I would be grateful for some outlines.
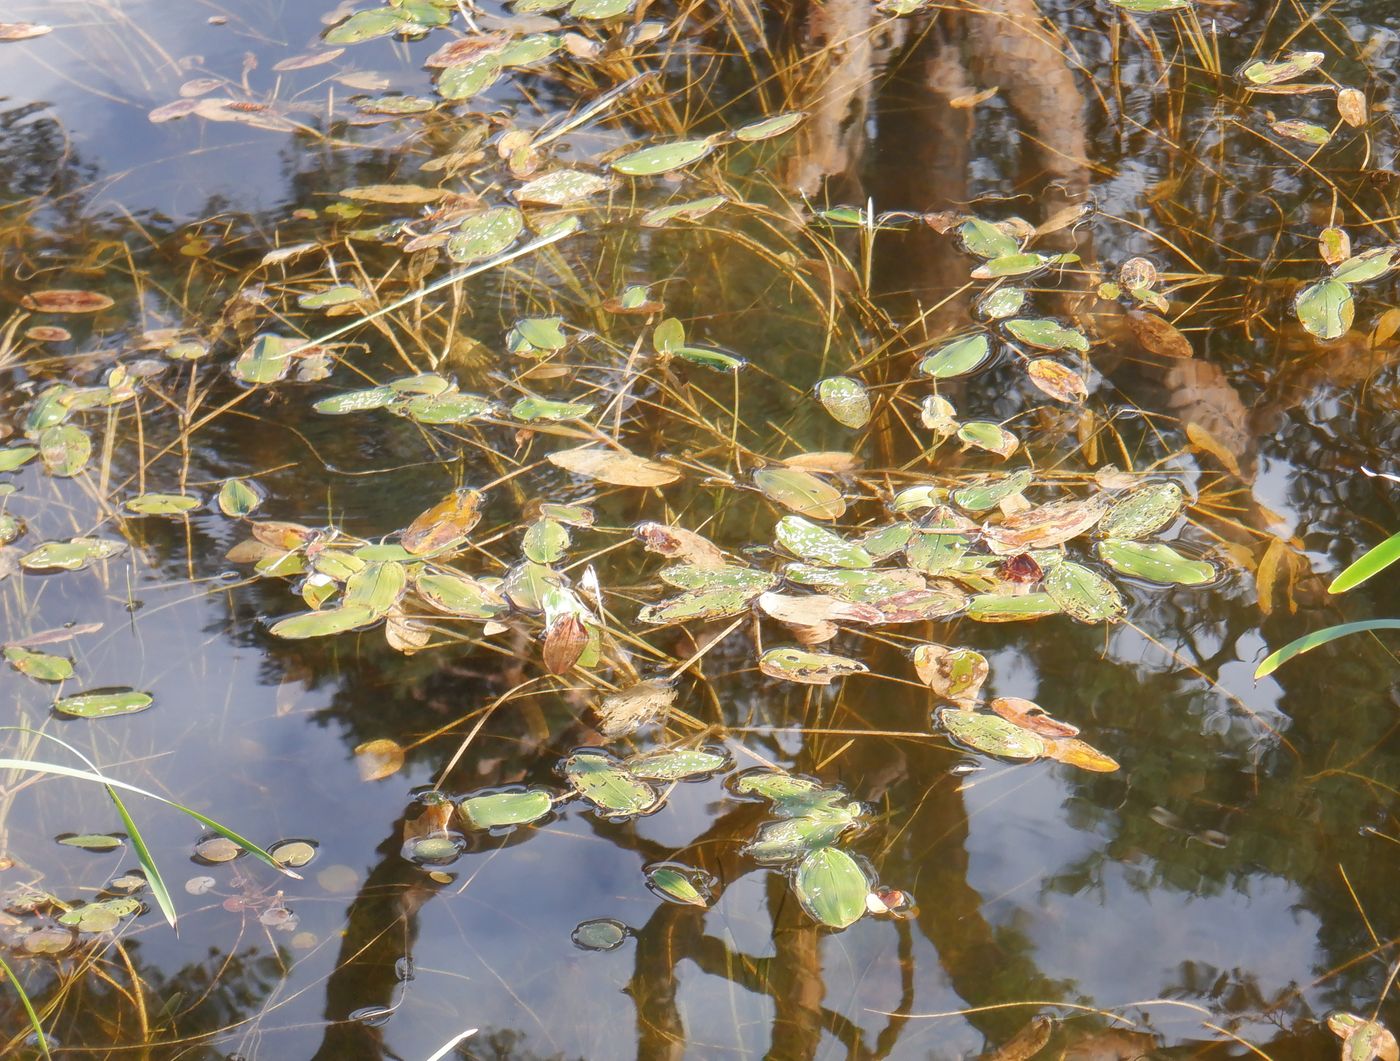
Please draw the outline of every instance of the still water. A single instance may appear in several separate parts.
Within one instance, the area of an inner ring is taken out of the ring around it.
[[[1400,1024],[1393,983],[1398,938],[1396,662],[1379,640],[1354,636],[1253,680],[1266,653],[1310,629],[1395,612],[1393,571],[1340,598],[1325,592],[1332,575],[1400,526],[1397,470],[1395,276],[1357,288],[1356,324],[1327,346],[1307,334],[1289,307],[1300,282],[1321,276],[1317,232],[1339,224],[1361,249],[1394,240],[1400,17],[1389,3],[1340,3],[1319,16],[1248,0],[1150,16],[1059,0],[937,4],[894,17],[862,3],[657,5],[605,19],[443,4],[444,25],[416,39],[372,38],[321,64],[288,69],[351,4],[9,1],[0,21],[50,24],[53,32],[0,45],[0,236],[5,424],[19,444],[36,397],[56,380],[95,386],[116,363],[140,368],[133,401],[80,413],[95,454],[75,476],[19,467],[5,509],[25,522],[0,586],[7,643],[75,623],[89,631],[49,645],[77,670],[58,694],[121,686],[151,693],[150,710],[99,720],[53,714],[54,688],[7,668],[8,724],[43,728],[117,777],[204,812],[262,844],[311,840],[315,856],[293,881],[248,856],[208,865],[194,853],[204,828],[152,800],[128,798],[181,916],[173,933],[146,892],[143,913],[42,955],[23,939],[59,909],[9,907],[4,948],[60,1056],[425,1059],[468,1027],[482,1029],[447,1056],[500,1059],[1333,1057],[1340,1046],[1324,1022],[1337,1009]],[[870,670],[825,687],[761,674],[755,649],[790,640],[773,620],[742,617],[645,629],[637,609],[668,594],[630,528],[647,519],[700,531],[743,562],[774,570],[773,525],[786,510],[748,486],[755,465],[804,452],[853,452],[864,462],[837,528],[853,536],[890,520],[879,499],[922,479],[949,487],[981,472],[1034,467],[1041,504],[1108,465],[1178,482],[1193,502],[1165,539],[1214,565],[1209,585],[1165,586],[1123,577],[1121,623],[944,621],[843,629],[825,648]],[[249,531],[210,500],[229,477],[254,478],[265,498],[257,515],[380,542],[458,486],[488,488],[466,570],[503,577],[539,502],[591,505],[563,567],[578,581],[590,564],[633,668],[546,674],[535,621],[513,619],[405,654],[378,627],[303,641],[273,637],[269,624],[306,607],[293,586],[226,557]],[[567,789],[556,766],[577,747],[603,745],[622,756],[700,732],[681,720],[608,741],[590,708],[637,677],[676,677],[676,703],[738,767],[780,767],[840,789],[869,809],[843,844],[878,882],[913,897],[909,917],[868,916],[837,932],[814,923],[784,873],[741,852],[772,813],[719,776],[676,784],[655,812],[616,820],[574,798],[531,827],[453,832],[461,854],[429,866],[403,856],[433,784],[452,796],[514,784]],[[341,197],[342,188],[415,184],[494,204],[518,183],[499,136],[528,132],[556,162],[584,167],[650,142],[708,135],[791,109],[807,114],[795,134],[725,146],[696,171],[615,183],[572,240],[457,284],[349,336],[330,373],[253,386],[228,370],[257,330],[312,337],[355,318],[307,314],[286,299],[345,280],[396,298],[453,268],[361,231],[402,218],[428,233],[436,207]],[[1022,442],[1015,457],[930,444],[914,363],[974,321],[973,259],[918,214],[953,211],[1038,225],[1085,201],[1094,205],[1034,246],[1080,259],[1029,282],[1038,310],[1089,332],[1084,405],[1048,402],[1013,356],[942,388],[961,417],[1005,424]],[[10,772],[0,802],[6,896],[28,886],[72,906],[139,868],[131,845],[89,852],[54,839],[121,827],[99,786]],[[976,754],[930,726],[936,701],[907,658],[921,640],[976,649],[990,665],[982,696],[1031,698],[1121,765],[1108,774]],[[506,405],[524,393],[597,404],[588,430],[491,422],[442,429],[381,411],[320,416],[323,397],[431,369]],[[552,59],[511,70],[475,98],[443,105],[425,58],[473,31],[573,34]],[[693,340],[750,362],[737,379],[682,361],[630,377],[647,321],[600,308],[629,284],[647,284]],[[1363,89],[1372,107],[1361,130],[1337,122],[1334,95],[1246,93],[1233,71],[1299,47],[1324,52],[1327,77]],[[618,432],[633,453],[673,462],[685,475],[657,490],[604,485],[541,460],[549,450]],[[1149,258],[1190,357],[1170,357],[1132,325],[1143,310],[1095,292],[1131,257]],[[551,371],[506,351],[513,321],[555,315],[589,334]],[[131,548],[74,573],[18,570],[15,559],[41,542],[93,533]],[[811,395],[817,380],[855,375],[877,400],[869,426],[843,427]],[[714,878],[708,908],[665,901],[647,887],[644,866],[676,861]],[[72,288],[106,293],[115,304],[93,315],[21,314],[26,293]],[[638,210],[711,193],[731,203],[705,219],[654,229],[634,224]],[[263,125],[196,112],[153,122],[153,109],[209,97],[274,106]],[[901,214],[876,232],[803,224],[813,211],[838,204]],[[201,498],[184,517],[133,516],[121,501],[157,491]],[[39,1053],[17,996],[0,994],[11,1057]],[[619,104],[561,133],[563,116],[652,70]],[[616,949],[578,947],[575,927],[599,918],[627,926]],[[1286,117],[1338,128],[1323,149],[1270,133]],[[11,731],[3,755],[77,763],[58,746]],[[399,118],[360,105],[387,94],[423,96],[434,109]],[[160,328],[199,338],[209,354],[188,363],[163,355]],[[404,748],[402,767],[366,780],[369,741]],[[1056,1018],[1043,1054],[998,1047],[1037,1039],[1035,1018]],[[305,257],[268,267],[267,251],[305,242]],[[68,338],[24,338],[35,324],[65,328]]]

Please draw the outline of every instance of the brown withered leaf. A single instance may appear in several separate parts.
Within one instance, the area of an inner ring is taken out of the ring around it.
[[[648,551],[669,558],[676,558],[700,568],[713,569],[724,566],[726,561],[724,552],[702,535],[684,528],[647,521],[633,528],[634,535]]]
[[[988,706],[997,714],[1016,725],[1047,738],[1073,738],[1079,733],[1078,728],[1053,718],[1041,707],[1032,701],[1016,697],[998,697],[991,700]]]
[[[781,463],[791,468],[812,472],[822,472],[830,474],[845,474],[859,469],[863,464],[863,460],[854,454],[842,451],[820,451],[800,454],[781,459]]]
[[[432,68],[444,68],[469,63],[491,53],[502,50],[511,39],[509,33],[499,32],[479,34],[450,41],[441,46],[424,60],[423,65]]]
[[[1365,125],[1367,121],[1367,103],[1364,95],[1360,90],[1353,88],[1346,88],[1339,91],[1336,103],[1339,115],[1350,127],[1359,128]]]
[[[985,657],[973,650],[964,648],[951,649],[938,644],[925,644],[915,648],[912,658],[918,678],[939,697],[956,702],[967,708],[974,703],[989,674],[989,665]]]
[[[594,709],[599,720],[598,730],[606,738],[613,739],[627,735],[650,723],[663,719],[677,696],[675,686],[661,680],[650,679],[606,695]]]
[[[824,594],[802,595],[788,595],[769,591],[759,596],[757,602],[763,612],[778,621],[800,627],[809,627],[827,623],[849,622],[868,625],[883,623],[885,618],[881,610],[870,605],[847,602]]]
[[[1091,772],[1114,772],[1120,768],[1120,763],[1082,740],[1075,738],[1058,739],[1046,740],[1046,755],[1059,762]]]
[[[1052,358],[1037,358],[1029,362],[1026,367],[1027,374],[1033,384],[1044,393],[1057,400],[1069,403],[1081,403],[1087,399],[1088,393],[1087,384],[1079,373]]]
[[[1006,557],[996,568],[997,577],[1003,581],[1020,584],[1033,584],[1040,581],[1045,576],[1041,566],[1029,553],[1020,553]]]
[[[481,493],[465,487],[454,492],[416,517],[400,537],[403,548],[417,557],[432,554],[464,539],[480,520]]]
[[[299,524],[280,521],[249,521],[248,526],[250,532],[257,541],[278,550],[289,551],[297,549],[314,540],[318,535],[317,531]]]
[[[390,647],[407,655],[411,655],[427,646],[431,640],[431,631],[421,622],[407,617],[397,603],[387,614],[385,628],[385,638]]]
[[[970,109],[994,97],[999,92],[999,85],[974,93],[961,95],[948,100],[948,106],[955,109]]]
[[[53,27],[47,25],[24,22],[17,22],[13,23],[0,23],[0,42],[14,42],[26,40],[45,35],[52,32]]]
[[[1012,1038],[996,1049],[983,1055],[977,1061],[1029,1061],[1041,1052],[1048,1043],[1057,1024],[1056,1018],[1046,1016],[1037,1016],[1017,1032]]]
[[[340,190],[339,194],[343,197],[351,200],[394,205],[418,205],[435,202],[442,198],[446,193],[446,189],[432,188],[410,184],[381,184],[350,187]]]
[[[669,466],[652,461],[629,452],[590,446],[551,452],[547,459],[556,466],[568,471],[614,485],[634,487],[658,487],[674,482],[680,478],[680,473]]]
[[[543,659],[546,669],[551,673],[558,675],[566,673],[571,669],[581,656],[588,643],[588,632],[581,619],[577,614],[571,612],[557,616],[546,630],[543,649]]]
[[[1129,326],[1140,343],[1149,351],[1164,357],[1188,358],[1195,355],[1189,340],[1180,330],[1159,315],[1142,310],[1131,310],[1126,314]]]
[[[968,596],[954,583],[945,579],[933,579],[926,588],[900,592],[879,600],[878,605],[885,623],[896,624],[946,618],[962,610],[968,604]]]
[[[1104,494],[1097,494],[1085,499],[1069,499],[1040,506],[1003,519],[1001,523],[984,525],[982,533],[992,551],[1000,555],[1020,553],[1033,548],[1050,548],[1064,543],[1088,531],[1100,520],[1111,504],[1111,498]]]
[[[374,781],[389,777],[398,772],[404,764],[405,758],[404,749],[395,741],[388,739],[375,739],[360,744],[354,750],[357,768],[363,781]]]
[[[278,72],[287,72],[310,68],[331,62],[344,53],[345,48],[332,48],[326,50],[296,55],[273,64],[272,70]]]
[[[25,309],[35,312],[66,314],[78,314],[98,312],[114,306],[114,300],[103,294],[81,290],[65,289],[53,289],[28,293],[21,298],[21,304]]]
[[[1237,456],[1214,435],[1202,425],[1192,422],[1186,424],[1185,432],[1192,449],[1212,455],[1227,470],[1237,477],[1243,477]]]

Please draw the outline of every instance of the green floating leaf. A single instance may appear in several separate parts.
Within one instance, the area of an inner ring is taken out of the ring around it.
[[[0,472],[8,472],[16,470],[39,454],[39,450],[36,446],[24,445],[18,445],[0,450]]]
[[[1014,338],[1027,345],[1040,349],[1054,351],[1069,349],[1081,352],[1088,352],[1089,342],[1086,336],[1077,329],[1066,327],[1050,318],[1020,318],[1006,321],[1004,327]]]
[[[648,228],[659,228],[674,220],[694,221],[699,220],[728,202],[727,196],[715,195],[671,204],[646,210],[639,219],[642,226]]]
[[[352,630],[371,624],[377,618],[369,607],[359,606],[327,609],[291,616],[276,623],[270,628],[270,633],[280,638],[292,640],[334,635]]]
[[[453,262],[468,263],[488,259],[506,250],[516,242],[525,227],[521,211],[514,206],[499,206],[467,218],[460,223],[457,231],[447,240],[446,249]]]
[[[756,596],[776,585],[779,579],[769,572],[727,564],[714,567],[702,567],[692,564],[675,564],[662,569],[660,576],[664,582],[681,589],[733,588],[743,590]]]
[[[838,519],[847,510],[843,494],[829,483],[813,474],[800,469],[780,467],[768,467],[753,472],[754,485],[770,500],[804,517],[821,520]]]
[[[149,694],[130,689],[108,689],[91,691],[61,698],[54,703],[53,708],[57,713],[80,718],[103,718],[140,712],[150,707],[154,700]]]
[[[514,195],[518,202],[557,206],[563,206],[580,201],[607,189],[611,185],[608,180],[594,174],[577,170],[557,170],[530,181],[516,189]]]
[[[662,898],[675,903],[707,908],[711,900],[712,878],[701,870],[675,863],[660,863],[645,868],[647,887]]]
[[[966,444],[996,454],[1004,459],[1009,458],[1019,447],[1019,440],[1011,433],[997,424],[986,421],[967,421],[958,428],[957,437]]]
[[[971,276],[975,279],[992,279],[1011,276],[1024,276],[1039,272],[1052,263],[1052,259],[1036,253],[1013,253],[990,259],[972,271]]]
[[[125,542],[80,537],[64,542],[46,542],[20,558],[20,565],[30,571],[58,570],[76,571],[84,568],[93,561],[112,558],[122,554],[127,548]]]
[[[1033,481],[1032,471],[1024,469],[1010,474],[988,476],[953,491],[952,500],[965,511],[976,514],[990,510],[1005,500],[1023,492]]]
[[[786,565],[783,572],[788,579],[798,584],[814,587],[841,599],[856,603],[877,603],[899,593],[922,590],[927,586],[924,578],[916,572],[895,570],[844,570],[795,563]]]
[[[76,927],[80,932],[94,934],[109,932],[117,927],[123,919],[139,912],[142,904],[137,900],[129,898],[118,898],[84,904],[59,916],[56,922],[69,927]]]
[[[475,580],[463,576],[434,573],[418,574],[415,581],[415,587],[419,595],[433,608],[448,614],[464,618],[483,620],[494,618],[508,610],[505,601],[497,594]]]
[[[1123,599],[1113,584],[1091,569],[1070,561],[1064,561],[1052,567],[1045,579],[1046,591],[1062,611],[1080,621],[1088,623],[1110,622],[1122,617],[1125,610]]]
[[[1115,503],[1099,523],[1099,529],[1107,537],[1128,540],[1142,538],[1163,528],[1177,518],[1184,506],[1185,498],[1181,489],[1175,482],[1158,482],[1138,487]]]
[[[177,515],[186,513],[198,507],[200,503],[199,498],[187,495],[156,493],[146,493],[127,500],[123,505],[131,512],[142,515]]]
[[[1303,636],[1287,644],[1267,657],[1258,667],[1253,675],[1256,679],[1266,676],[1294,657],[1349,634],[1382,630],[1400,630],[1400,619],[1371,619],[1328,627]]]
[[[936,720],[955,740],[977,751],[1010,759],[1034,759],[1046,754],[1047,746],[1044,740],[1035,734],[995,714],[962,710],[957,708],[942,708],[935,713]]]
[[[793,111],[780,114],[741,126],[733,131],[734,138],[742,142],[755,142],[777,137],[793,129],[806,118],[806,111]]]
[[[458,393],[417,395],[404,402],[398,409],[412,420],[421,424],[436,425],[465,423],[488,415],[493,409],[492,401],[478,395]]]
[[[1273,121],[1269,127],[1278,135],[1314,146],[1324,146],[1330,141],[1332,134],[1328,128],[1315,123],[1294,119]]]
[[[557,422],[580,418],[589,414],[595,407],[593,403],[555,401],[533,397],[520,398],[512,407],[510,413],[513,418],[526,422],[546,421]]]
[[[494,56],[496,60],[502,67],[521,67],[531,65],[551,56],[563,46],[563,38],[557,34],[539,33],[528,35],[513,41]]]
[[[1060,605],[1047,593],[1034,593],[1019,595],[987,593],[973,596],[967,605],[967,618],[982,622],[1002,622],[1032,620],[1060,613]]]
[[[1022,288],[1007,286],[992,290],[980,300],[977,306],[979,312],[983,317],[994,320],[1008,318],[1020,311],[1026,299],[1026,291]]]
[[[612,756],[604,752],[581,750],[564,760],[559,769],[579,794],[612,817],[630,817],[650,812],[660,804],[660,793],[650,785],[634,776]]]
[[[38,439],[42,459],[47,471],[53,476],[70,477],[79,473],[87,464],[92,452],[92,442],[87,433],[73,425],[64,424],[48,428],[41,432]]]
[[[1007,232],[993,223],[974,217],[969,217],[959,226],[958,235],[964,249],[977,256],[986,259],[995,259],[1018,253],[1020,249],[1020,243]]]
[[[355,303],[368,297],[367,293],[353,284],[339,284],[323,290],[298,296],[297,303],[300,308],[312,310],[330,308]]]
[[[553,794],[545,788],[529,788],[466,797],[457,804],[458,813],[468,827],[482,829],[511,827],[533,823],[547,816],[553,810]]]
[[[1400,262],[1400,248],[1387,246],[1371,249],[1341,262],[1333,271],[1332,280],[1345,284],[1363,283],[1382,277],[1393,271]]]
[[[396,390],[386,386],[346,392],[328,397],[314,403],[313,408],[316,412],[326,415],[341,415],[382,408],[393,402],[397,396]]]
[[[731,761],[729,756],[721,749],[667,749],[631,756],[625,763],[628,770],[635,776],[646,780],[667,782],[705,778],[728,767]]]
[[[235,362],[231,370],[236,378],[246,383],[265,384],[281,380],[290,369],[291,361],[288,351],[302,345],[301,341],[270,334],[265,334],[257,337]]]
[[[819,923],[837,929],[844,929],[862,917],[866,911],[866,899],[873,885],[863,869],[849,854],[839,848],[825,847],[812,852],[799,865],[793,879],[793,890],[806,913]]]
[[[736,372],[746,367],[747,362],[741,358],[713,349],[688,345],[683,345],[670,348],[667,354],[713,370],[724,372]]]
[[[712,152],[714,145],[710,139],[693,139],[652,146],[628,154],[612,162],[610,167],[613,171],[629,176],[645,176],[673,171],[701,160]]]
[[[29,650],[19,646],[11,646],[4,649],[4,657],[18,672],[36,680],[50,682],[59,682],[72,677],[74,673],[72,662],[68,658]]]
[[[763,825],[755,838],[741,849],[744,855],[763,865],[780,865],[801,859],[811,852],[831,845],[857,824],[857,816],[842,808],[831,813],[803,814]]]
[[[408,577],[404,563],[389,561],[381,561],[370,563],[347,579],[343,601],[343,609],[352,611],[358,607],[364,607],[376,619],[384,616],[393,608],[405,591]],[[272,632],[277,633],[275,626]]]
[[[217,499],[220,510],[227,516],[234,518],[242,518],[251,514],[262,502],[263,496],[256,484],[239,478],[225,480],[221,487]]]
[[[709,588],[689,590],[677,596],[642,608],[638,613],[638,620],[643,623],[662,624],[692,620],[705,621],[733,616],[747,610],[757,593],[751,589],[717,586]]]
[[[1313,51],[1295,51],[1289,53],[1283,61],[1269,62],[1261,60],[1250,63],[1241,70],[1240,76],[1247,82],[1257,85],[1272,85],[1294,79],[1319,67],[1325,58],[1324,53]]]
[[[57,842],[62,845],[93,851],[107,851],[116,849],[122,846],[124,842],[121,837],[108,834],[74,834],[58,837]]]
[[[1396,534],[1370,549],[1338,575],[1328,587],[1328,592],[1334,594],[1345,592],[1366,581],[1400,559],[1400,532]]]
[[[409,23],[401,11],[391,7],[384,7],[356,13],[327,31],[323,36],[324,42],[335,45],[353,44],[393,34]]]
[[[991,356],[991,344],[988,336],[983,333],[964,337],[947,344],[931,355],[924,358],[918,363],[917,371],[923,375],[939,379],[956,377],[971,372],[982,365]]]
[[[775,527],[775,540],[790,552],[804,560],[835,567],[855,569],[868,568],[875,561],[861,545],[846,540],[839,535],[800,516],[790,515],[782,518]]]
[[[563,321],[561,317],[547,317],[543,318],[524,318],[516,322],[507,338],[507,344],[511,352],[525,354],[536,351],[545,352],[555,352],[563,349],[568,343],[568,339],[563,329]]]
[[[286,840],[269,846],[268,852],[280,866],[296,869],[306,866],[315,858],[317,845],[311,841],[301,840]]]
[[[1109,539],[1097,543],[1097,550],[1101,559],[1119,573],[1161,583],[1191,586],[1205,584],[1216,577],[1215,567],[1207,561],[1188,559],[1164,543],[1147,543]]]
[[[582,922],[576,926],[571,935],[572,942],[581,949],[596,951],[609,951],[621,946],[629,934],[627,927],[614,919],[602,918]]]
[[[525,533],[522,550],[527,559],[539,564],[551,564],[563,558],[570,544],[570,536],[566,528],[559,523],[548,519],[540,519],[532,523]]]
[[[795,648],[781,647],[766,650],[759,658],[759,670],[770,677],[806,684],[826,685],[837,678],[855,674],[868,673],[868,667],[861,662],[833,654],[806,651]]]
[[[818,399],[829,414],[840,424],[851,429],[863,428],[870,420],[872,407],[868,391],[862,383],[849,377],[839,376],[820,380],[816,389]]]

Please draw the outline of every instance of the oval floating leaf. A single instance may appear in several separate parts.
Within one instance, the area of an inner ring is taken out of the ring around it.
[[[36,680],[50,682],[59,682],[72,677],[74,673],[72,662],[68,658],[30,650],[19,646],[9,646],[4,649],[4,657],[18,672]]]
[[[1049,351],[1072,350],[1086,353],[1090,347],[1087,337],[1077,329],[1064,326],[1050,318],[1019,318],[1006,321],[1003,327],[1017,340],[1027,345]]]
[[[1032,620],[1059,613],[1060,607],[1048,593],[1033,593],[1020,595],[987,593],[973,596],[967,605],[967,617],[980,622],[1002,622]]]
[[[516,189],[514,195],[518,202],[557,206],[565,206],[589,197],[610,187],[610,181],[591,173],[577,170],[558,170],[530,181]]]
[[[759,658],[759,670],[770,677],[807,684],[826,685],[839,677],[868,672],[868,667],[861,662],[840,656],[785,647],[766,650]]]
[[[679,169],[706,157],[713,149],[713,142],[707,139],[693,139],[652,146],[628,154],[612,162],[610,168],[616,172],[630,176],[654,175]]]
[[[1046,591],[1063,612],[1082,622],[1093,623],[1114,621],[1122,616],[1125,610],[1123,599],[1113,584],[1091,569],[1070,561],[1064,561],[1052,567],[1045,579]]]
[[[446,244],[447,253],[454,261],[465,264],[490,258],[508,249],[523,231],[524,223],[520,210],[512,206],[502,206],[492,208],[463,220]]]
[[[1097,550],[1101,559],[1119,573],[1156,582],[1188,586],[1201,585],[1214,579],[1216,572],[1212,564],[1206,561],[1189,559],[1163,543],[1145,543],[1106,538],[1097,544]]]
[[[59,844],[92,851],[107,851],[117,849],[123,845],[123,839],[118,836],[107,834],[73,834],[56,838]]]
[[[458,804],[458,812],[468,827],[486,829],[518,826],[533,823],[547,816],[553,810],[553,795],[549,790],[542,788],[530,788],[467,797]]]
[[[64,314],[81,314],[97,312],[111,308],[115,303],[110,297],[96,292],[68,289],[53,289],[28,293],[21,298],[21,304],[24,308],[33,312]]]
[[[1042,757],[1046,752],[1046,742],[1035,734],[997,715],[944,707],[936,713],[936,721],[958,742],[980,752],[1010,759],[1032,759]]]
[[[947,344],[931,355],[924,358],[918,363],[917,371],[924,375],[939,379],[955,377],[971,372],[983,364],[991,355],[991,342],[986,334],[978,334],[964,337]]]
[[[710,904],[712,877],[700,870],[679,864],[661,863],[645,868],[648,888],[666,900],[684,905],[690,905],[704,908]]]
[[[1024,469],[1010,474],[988,476],[953,491],[952,500],[961,508],[974,514],[984,512],[996,507],[1003,501],[1024,491],[1033,482],[1033,473]]]
[[[780,519],[775,529],[775,540],[790,552],[804,560],[841,568],[858,569],[872,567],[873,559],[863,547],[799,516],[789,515]]]
[[[846,503],[842,493],[825,480],[809,472],[794,468],[768,467],[753,472],[754,485],[769,499],[798,514],[812,519],[831,520],[839,518],[846,511]]]
[[[1382,277],[1393,271],[1400,262],[1400,247],[1386,246],[1369,250],[1345,260],[1334,269],[1331,280],[1345,284],[1363,283]]]
[[[291,616],[276,623],[269,629],[271,634],[286,639],[302,639],[340,634],[370,624],[377,619],[371,609],[361,605],[320,610]]]
[[[817,384],[817,396],[822,405],[837,422],[849,428],[858,429],[865,426],[871,418],[871,401],[867,390],[859,381],[843,376],[824,379]]]
[[[1099,523],[1099,530],[1107,537],[1130,540],[1144,537],[1159,530],[1175,520],[1184,506],[1185,498],[1181,489],[1175,482],[1161,482],[1142,486],[1132,491],[1114,504]]]
[[[46,542],[20,558],[21,566],[29,570],[60,570],[73,571],[80,570],[95,560],[108,559],[122,554],[127,549],[124,542],[81,537],[64,542]]]
[[[63,424],[47,428],[40,433],[38,440],[42,459],[47,471],[54,476],[71,477],[79,473],[87,464],[92,452],[92,442],[86,432],[71,424]]]
[[[629,452],[588,446],[553,452],[546,458],[553,464],[567,471],[618,486],[653,487],[666,485],[680,479],[680,473],[669,466],[645,459]]]
[[[142,515],[177,515],[186,513],[198,507],[200,503],[199,498],[186,495],[154,493],[147,493],[127,500],[124,505],[129,511]]]
[[[612,817],[628,817],[647,813],[659,805],[660,795],[652,786],[634,776],[612,756],[603,751],[577,751],[562,762],[560,770],[578,793]]]
[[[701,749],[665,749],[633,756],[626,761],[625,766],[635,776],[645,780],[667,782],[686,780],[702,779],[728,767],[731,761],[728,755],[721,750]]]
[[[813,919],[832,928],[843,929],[857,921],[866,911],[866,898],[873,885],[863,869],[849,854],[839,848],[825,847],[812,852],[799,864],[793,879],[793,889],[803,908]]]
[[[621,946],[629,934],[627,927],[614,919],[601,918],[582,922],[576,926],[571,935],[572,942],[581,949],[597,951],[609,951]]]
[[[149,708],[154,700],[149,694],[130,689],[106,689],[77,694],[59,699],[53,705],[54,710],[60,714],[83,718],[102,718],[135,713]]]
[[[776,115],[747,124],[732,131],[734,138],[742,142],[751,142],[760,141],[776,137],[793,129],[806,118],[806,111],[793,111]]]
[[[1080,374],[1055,360],[1047,358],[1037,358],[1027,363],[1026,368],[1028,378],[1040,391],[1057,400],[1069,403],[1081,403],[1088,398],[1088,386]]]

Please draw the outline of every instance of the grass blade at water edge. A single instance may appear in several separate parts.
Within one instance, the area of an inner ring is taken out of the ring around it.
[[[1303,636],[1287,644],[1267,657],[1254,672],[1255,679],[1266,676],[1292,658],[1329,642],[1353,633],[1386,629],[1400,629],[1400,619],[1372,619],[1329,627]]]
[[[204,824],[213,831],[237,844],[259,859],[283,874],[297,880],[303,879],[301,875],[281,865],[267,852],[250,840],[216,821],[184,805],[137,786],[106,777],[100,774],[43,761],[0,758],[0,770],[6,769],[49,774],[93,782],[132,792],[159,801]]]
[[[1339,574],[1328,587],[1328,592],[1334,594],[1342,593],[1366,581],[1400,559],[1400,531],[1370,549]]]
[[[23,987],[19,982],[13,970],[1,955],[0,966],[18,997],[27,1015],[30,1024],[33,1029],[43,1054],[47,1058],[51,1058],[48,1042],[36,1011]]]

